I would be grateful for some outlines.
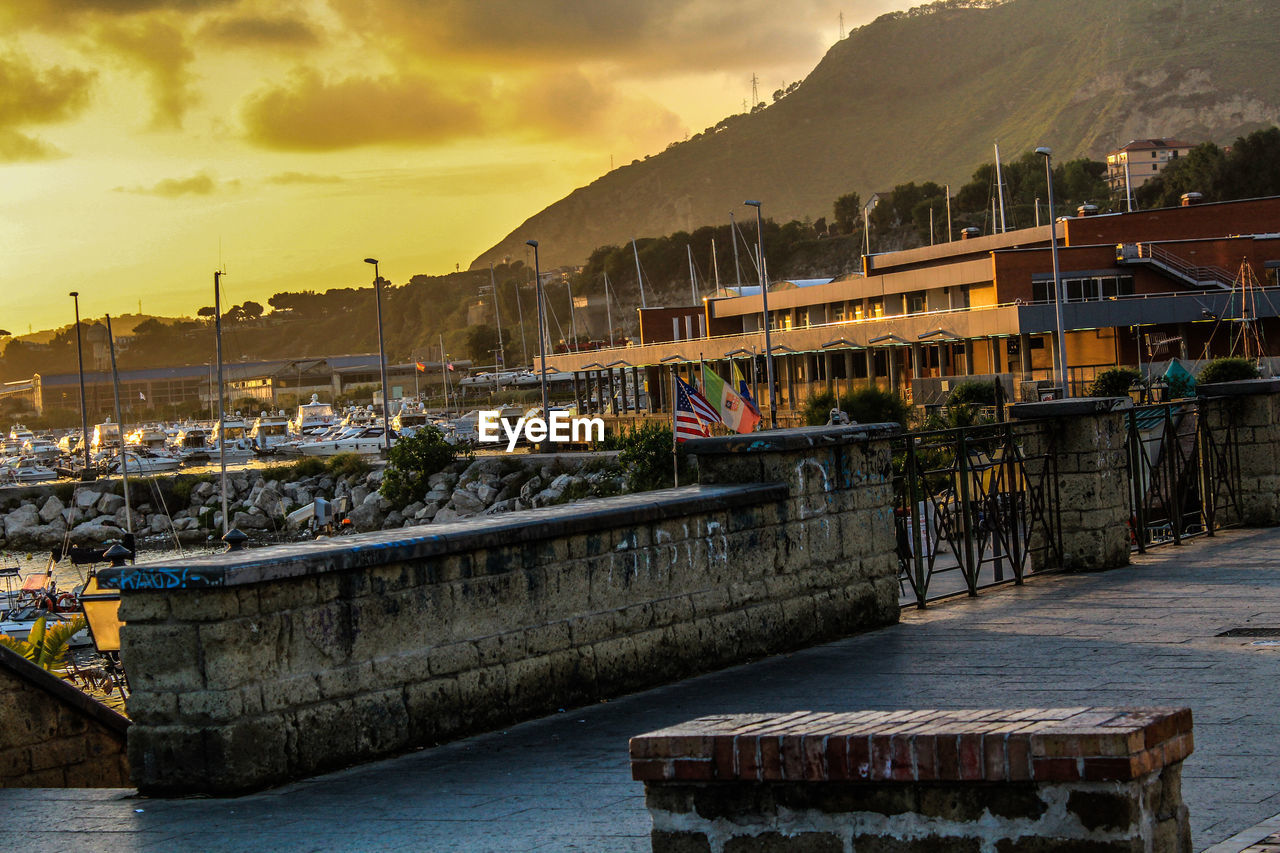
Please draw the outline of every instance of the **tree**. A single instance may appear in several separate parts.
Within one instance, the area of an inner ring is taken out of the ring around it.
[[[258,319],[262,316],[264,309],[262,305],[253,301],[246,301],[241,307],[246,318],[252,320]]]
[[[853,232],[862,215],[862,202],[860,196],[856,191],[841,196],[835,200],[833,207],[833,220],[840,232],[848,234]]]
[[[380,490],[383,496],[399,508],[422,499],[429,489],[428,479],[451,464],[459,454],[458,448],[447,443],[441,430],[434,426],[426,426],[419,429],[412,435],[403,437],[392,446],[388,453],[388,460]]]
[[[216,315],[216,310],[212,305],[199,308],[196,316],[210,319],[211,321]]]
[[[492,362],[494,358],[494,352],[498,346],[498,333],[495,327],[487,325],[476,325],[469,328],[465,333],[464,345],[471,359],[477,364],[487,364]]]

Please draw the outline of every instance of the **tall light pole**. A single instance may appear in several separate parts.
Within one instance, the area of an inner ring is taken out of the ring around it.
[[[1054,285],[1055,318],[1058,342],[1057,353],[1059,381],[1064,399],[1071,396],[1068,380],[1065,339],[1062,310],[1061,280],[1056,235],[1056,220],[1054,214],[1054,206],[1052,180],[1051,149],[1043,146],[1036,149],[1036,153],[1045,158],[1046,172],[1048,188],[1048,209],[1051,232],[1051,249]]]
[[[773,355],[771,343],[771,335],[764,259],[763,254],[761,201],[747,199],[744,203],[755,208],[758,228],[757,237],[757,252],[759,259],[758,268],[763,310],[766,357],[766,371],[769,394],[769,416],[771,429],[777,429],[777,410],[775,392]]]
[[[366,258],[365,262],[374,266],[375,272],[374,282],[379,351],[379,360],[382,396],[382,414],[384,441],[384,452],[389,450],[390,446],[389,429],[389,404],[381,306],[380,279],[378,267],[378,260],[373,258]]]
[[[539,242],[531,239],[525,242],[534,249],[535,273],[535,289],[537,304],[537,313],[540,368],[539,372],[542,404],[542,415],[544,419],[549,419],[549,397],[546,372],[546,338],[544,330],[544,297],[543,286],[541,278],[538,248]]]
[[[82,340],[78,307],[78,292],[74,291],[68,294],[73,298],[75,307],[75,322],[80,404],[82,427],[82,447],[84,462],[84,469],[81,475],[82,480],[89,479],[90,467],[89,444],[87,426],[87,414],[82,353]]]

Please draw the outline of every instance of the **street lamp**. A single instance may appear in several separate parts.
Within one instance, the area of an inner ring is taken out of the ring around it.
[[[535,290],[537,306],[538,333],[540,364],[539,374],[542,403],[542,415],[544,419],[549,419],[549,397],[546,374],[547,372],[544,309],[544,294],[540,271],[538,240],[526,240],[526,245],[532,247],[534,252],[535,272]]]
[[[82,426],[82,446],[84,461],[84,469],[81,475],[81,480],[87,480],[90,476],[90,467],[89,444],[87,426],[87,415],[82,352],[82,342],[78,304],[78,292],[74,291],[69,294],[73,298],[75,307],[75,322],[79,384],[80,405]]]
[[[758,267],[764,322],[766,371],[769,394],[770,429],[777,429],[777,410],[774,379],[774,369],[765,270],[762,241],[762,225],[761,202],[757,200],[748,200],[743,203],[755,208],[758,228],[757,235],[757,249],[759,261]]]
[[[1051,232],[1051,247],[1054,287],[1055,318],[1058,342],[1057,354],[1059,381],[1064,399],[1071,396],[1067,375],[1066,350],[1062,311],[1061,280],[1057,244],[1052,181],[1051,148],[1041,146],[1034,151],[1045,158],[1046,172],[1048,188],[1048,209]]]
[[[389,427],[389,404],[382,318],[380,287],[380,279],[377,259],[366,257],[365,262],[374,266],[375,272],[374,282],[379,350],[379,360],[382,396],[382,412],[384,443],[384,452],[389,450],[390,446]]]

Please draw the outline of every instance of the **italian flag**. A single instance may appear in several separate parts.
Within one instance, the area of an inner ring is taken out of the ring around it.
[[[702,379],[704,394],[720,414],[724,424],[730,429],[738,433],[751,433],[760,419],[760,414],[750,405],[726,382],[717,373],[702,365]]]

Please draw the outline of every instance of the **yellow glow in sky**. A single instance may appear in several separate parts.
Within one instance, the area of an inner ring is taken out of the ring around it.
[[[445,273],[468,263],[535,212],[608,171],[611,157],[620,166],[742,110],[755,72],[761,97],[806,75],[836,38],[840,12],[849,28],[905,4],[892,0],[466,0],[28,0],[0,7],[0,235],[0,327],[16,333],[68,324],[73,317],[68,291],[79,290],[82,316],[135,312],[190,315],[212,301],[212,272],[222,263],[229,304],[282,291],[367,285],[366,255],[380,257],[382,274],[398,285],[417,273]]]

